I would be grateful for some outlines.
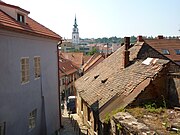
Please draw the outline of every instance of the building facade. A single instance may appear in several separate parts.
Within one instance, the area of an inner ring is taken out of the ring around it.
[[[59,111],[58,106],[59,106],[58,91],[58,79],[57,72],[58,74],[57,61],[57,44],[61,39],[61,37],[43,26],[39,24],[32,19],[28,17],[29,12],[17,6],[11,5],[0,1],[0,47],[1,45],[0,54],[0,61],[2,64],[0,70],[0,83],[0,127],[1,135],[48,135],[57,133],[60,127]]]
[[[79,74],[78,70],[79,70],[77,66],[75,66],[75,64],[71,61],[67,59],[65,59],[61,54],[60,56],[60,62],[59,60],[60,66],[59,68],[60,72],[60,89],[61,101],[63,102],[67,100],[68,96],[75,96],[76,94],[75,87],[74,89],[74,84],[75,80],[79,78]]]

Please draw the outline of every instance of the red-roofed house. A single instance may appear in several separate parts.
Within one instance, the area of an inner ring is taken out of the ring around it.
[[[159,36],[155,39],[145,39],[144,41],[152,47],[167,57],[175,62],[180,65],[180,39],[167,39],[162,36]],[[142,38],[141,35],[140,38]]]
[[[0,61],[1,65],[0,72],[1,76],[0,77],[0,134],[11,135],[48,135],[57,133],[61,125],[59,103],[60,95],[58,89],[58,78],[57,74],[58,70],[57,61],[58,43],[62,40],[60,36],[44,26],[30,18],[28,15],[30,12],[23,9],[17,6],[11,5],[0,1]]]
[[[172,106],[180,106],[180,67],[170,59],[160,53],[145,42],[144,41],[138,42],[133,46],[130,46],[130,37],[126,37],[124,45],[119,48],[119,49],[109,56],[88,72],[78,79],[75,83],[75,87],[77,91],[77,112],[86,126],[88,127],[88,133],[93,134],[103,135],[107,135],[111,134],[110,131],[109,123],[107,122],[109,118],[108,116],[117,110],[127,107],[138,106],[151,101],[154,102],[162,102],[164,99],[166,103]],[[131,134],[135,134],[132,131]]]
[[[61,99],[62,101],[67,100],[68,95],[69,96],[73,96],[76,95],[76,92],[74,88],[74,84],[75,80],[79,78],[79,76],[78,67],[75,66],[73,62],[67,59],[66,59],[62,56],[60,56],[59,64],[60,76],[60,89]]]
[[[84,64],[83,57],[83,53],[79,52],[61,52],[60,55],[61,55],[66,59],[67,59],[71,61],[79,68]]]

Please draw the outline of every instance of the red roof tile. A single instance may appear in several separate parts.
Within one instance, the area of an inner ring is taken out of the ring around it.
[[[60,36],[49,29],[40,24],[32,19],[30,17],[26,16],[26,24],[19,22],[0,9],[0,27],[1,29],[5,29],[14,31],[28,34],[32,34],[37,36],[41,36],[55,39],[57,40],[61,40],[61,36]],[[9,7],[15,8],[21,10],[23,10],[25,12],[29,13],[29,12],[20,8],[16,6],[11,5],[3,3],[4,2],[0,2],[0,5],[11,6]]]
[[[64,58],[69,60],[73,62],[76,66],[80,68],[83,64],[83,53],[80,53],[76,52],[78,53],[74,52],[69,52],[67,53],[61,53],[60,56],[61,54]]]
[[[66,59],[64,59],[64,58],[60,56],[60,61],[58,62],[60,62],[59,66],[60,64],[59,70],[60,68],[60,76],[69,75],[73,73],[77,72],[77,68],[70,60]]]
[[[102,61],[104,60],[104,57],[100,54],[95,54],[92,56],[91,57],[82,67],[82,68],[84,71],[85,72],[89,71],[91,69],[97,65]]]
[[[9,4],[8,4],[4,2],[0,1],[0,5],[6,6],[9,7],[20,10],[29,14],[30,12],[21,8],[20,7]]]

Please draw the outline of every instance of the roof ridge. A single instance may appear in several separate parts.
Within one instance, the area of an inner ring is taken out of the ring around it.
[[[9,6],[7,7],[15,8],[27,13],[28,15],[30,12],[18,6],[13,5],[5,3],[6,2],[0,1],[0,5]]]
[[[27,18],[28,18],[41,26],[46,29],[50,31],[56,35],[61,37],[62,39],[62,37],[50,29],[41,24],[30,17],[28,15]]]
[[[12,29],[16,31],[17,32],[23,32],[27,34],[27,33],[39,36],[43,36],[56,39],[61,40],[62,38],[62,37],[51,30],[43,25],[34,20],[28,16],[27,17],[27,23],[25,24],[26,23],[21,23],[16,20],[16,19],[12,17],[8,14],[2,10],[0,9],[1,16],[0,21],[1,22],[0,27],[5,29],[12,30]]]

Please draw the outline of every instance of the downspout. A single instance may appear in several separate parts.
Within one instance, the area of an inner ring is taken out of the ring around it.
[[[61,119],[62,118],[61,113],[61,105],[60,92],[60,75],[59,66],[60,68],[59,59],[60,61],[59,52],[59,48],[62,43],[62,40],[60,40],[60,41],[57,45],[57,58],[58,72],[58,93],[59,107],[59,120],[60,128],[64,128],[63,127]]]

